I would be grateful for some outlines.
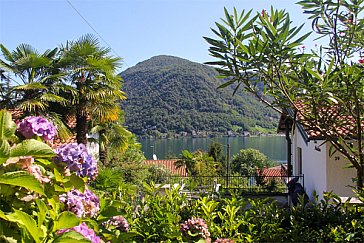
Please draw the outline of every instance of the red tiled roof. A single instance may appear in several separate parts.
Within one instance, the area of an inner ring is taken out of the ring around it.
[[[261,176],[272,177],[278,177],[287,176],[287,170],[283,165],[279,165],[279,166],[268,168],[263,168],[260,173]]]
[[[303,119],[303,115],[311,112],[301,103],[297,103],[296,108],[298,109],[297,116],[297,120],[303,127],[307,134],[309,139],[322,139],[323,137],[318,127],[327,134],[333,135],[338,134],[344,137],[357,134],[355,124],[356,120],[352,116],[348,115],[342,115],[346,111],[341,111],[341,107],[329,106],[320,108],[320,111],[315,120],[315,124],[311,125]],[[286,118],[288,114],[282,114],[278,130],[283,132],[284,126],[283,122]],[[364,123],[363,121],[361,128],[364,131]]]
[[[146,160],[144,163],[148,165],[161,165],[165,167],[170,171],[172,175],[185,176],[187,175],[186,170],[186,169],[184,166],[179,168],[176,168],[175,163],[178,160],[176,159],[173,159],[169,160]]]

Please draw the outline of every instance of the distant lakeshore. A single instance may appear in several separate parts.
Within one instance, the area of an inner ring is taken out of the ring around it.
[[[285,137],[279,134],[273,134],[263,135],[239,136],[227,136],[205,137],[190,137],[168,138],[163,139],[159,138],[144,138],[138,137],[138,140],[141,144],[143,153],[147,159],[152,159],[155,153],[158,159],[165,159],[178,158],[180,155],[182,150],[187,150],[192,152],[198,150],[203,150],[207,151],[209,146],[213,142],[218,142],[222,144],[224,149],[224,153],[226,154],[226,145],[230,144],[230,155],[231,157],[236,154],[242,149],[249,148],[253,148],[259,150],[265,154],[269,159],[283,163],[287,161],[287,149]]]
[[[250,137],[271,136],[283,136],[285,135],[279,133],[275,133],[270,131],[266,133],[258,131],[254,132],[245,131],[241,133],[237,133],[232,131],[228,131],[227,133],[213,133],[204,131],[202,132],[197,132],[193,131],[189,133],[187,132],[174,133],[158,134],[152,134],[136,135],[141,139],[162,139],[183,138],[211,138],[232,137]]]

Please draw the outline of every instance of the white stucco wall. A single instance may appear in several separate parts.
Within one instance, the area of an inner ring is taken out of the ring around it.
[[[355,177],[356,170],[352,168],[344,168],[348,162],[338,153],[330,158],[329,155],[330,144],[322,144],[324,140],[310,141],[307,144],[302,137],[297,128],[292,137],[292,151],[293,171],[294,175],[297,175],[298,162],[297,153],[297,147],[302,147],[302,171],[304,175],[304,183],[305,189],[310,198],[313,199],[312,196],[313,191],[321,195],[325,192],[333,191],[336,194],[340,196],[354,196],[353,192],[353,188],[348,187],[348,185],[355,186],[351,179]],[[315,146],[317,146],[321,151],[316,151]]]
[[[343,158],[342,154],[336,153],[331,157],[329,157],[329,149],[327,149],[327,156],[328,160],[327,169],[327,174],[330,175],[327,179],[327,191],[332,191],[339,196],[352,197],[354,196],[353,188],[355,185],[351,179],[356,177],[356,170],[353,168],[345,168],[348,163],[349,163],[347,159]],[[328,143],[327,147],[331,146]]]
[[[304,185],[306,192],[311,199],[314,191],[319,194],[321,194],[326,191],[327,185],[327,180],[326,157],[326,145],[320,146],[321,151],[315,150],[315,146],[319,146],[323,141],[317,141],[317,144],[313,141],[306,143],[299,132],[297,127],[292,139],[293,165],[293,171],[295,175],[297,171],[297,164],[298,160],[297,155],[297,147],[302,147],[302,172],[304,175]]]

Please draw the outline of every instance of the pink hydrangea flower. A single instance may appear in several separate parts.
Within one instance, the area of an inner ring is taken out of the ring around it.
[[[66,229],[62,229],[58,231],[57,232],[58,235],[60,235],[66,232],[68,232],[72,230],[79,233],[84,236],[84,238],[88,239],[89,240],[93,243],[100,243],[100,239],[92,229],[88,228],[88,227],[83,221],[83,223],[79,225],[72,228]]]
[[[113,227],[117,229],[118,229],[123,232],[127,232],[128,231],[130,226],[129,225],[127,221],[123,216],[119,215],[118,216],[114,216],[112,217],[107,221],[102,224],[105,228],[108,228]]]
[[[35,177],[39,182],[44,183],[48,183],[51,181],[49,177],[43,175],[44,169],[42,170],[41,166],[34,164],[34,158],[30,156],[21,156],[18,162],[22,168],[23,169],[27,171]]]
[[[189,219],[183,223],[181,225],[181,229],[180,229],[183,235],[187,237],[190,237],[191,234],[197,234],[196,237],[198,238],[200,237],[205,239],[209,239],[210,235],[210,232],[208,231],[208,227],[204,220],[200,218],[196,218],[192,217],[193,218]]]

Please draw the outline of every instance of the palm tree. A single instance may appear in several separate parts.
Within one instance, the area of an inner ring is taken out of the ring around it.
[[[99,159],[104,166],[108,165],[108,148],[110,148],[117,152],[121,154],[125,152],[128,147],[129,143],[129,138],[133,135],[126,128],[118,123],[114,122],[109,122],[101,124],[96,126],[91,129],[91,133],[99,133]]]
[[[19,45],[15,50],[11,52],[4,46],[0,43],[0,48],[1,52],[4,57],[4,61],[0,59],[0,67],[2,70],[2,74],[7,73],[13,77],[12,82],[16,84],[8,88],[7,98],[0,102],[0,108],[20,109],[24,115],[31,115],[47,114],[50,102],[66,104],[67,100],[58,95],[61,90],[66,87],[62,84],[62,80],[63,74],[58,71],[54,65],[58,53],[58,49],[46,50],[43,54],[39,54],[38,51],[31,46],[26,44]]]
[[[176,169],[177,168],[186,167],[187,174],[190,176],[194,176],[196,173],[195,167],[197,162],[195,156],[187,150],[183,150],[181,156],[181,158],[175,162]]]
[[[76,116],[76,138],[78,143],[87,143],[87,135],[89,128],[89,120],[94,119],[104,123],[118,120],[118,112],[119,108],[118,101],[125,98],[124,94],[121,90],[121,77],[115,73],[120,64],[120,58],[115,58],[110,56],[110,49],[106,48],[100,47],[99,42],[96,38],[91,35],[85,35],[76,41],[67,43],[65,46],[61,47],[61,58],[59,64],[68,73],[67,78],[68,83],[71,87],[75,88],[76,92],[67,94],[72,103],[72,107],[71,112]]]
[[[0,109],[16,109],[22,111],[22,116],[35,115],[41,115],[47,117],[53,121],[57,127],[59,136],[66,139],[70,134],[61,117],[50,108],[56,104],[63,107],[68,104],[68,100],[59,95],[63,92],[72,92],[72,88],[62,82],[65,74],[61,73],[56,64],[58,59],[59,53],[58,49],[47,50],[40,55],[37,50],[28,44],[21,44],[12,52],[7,49],[4,45],[0,44],[0,49],[4,60],[0,59],[0,64],[2,87],[1,92]]]

